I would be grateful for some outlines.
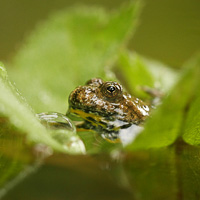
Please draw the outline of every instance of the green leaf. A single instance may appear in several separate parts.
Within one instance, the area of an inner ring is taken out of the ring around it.
[[[163,147],[171,144],[175,141],[178,136],[182,134],[183,129],[182,128],[184,124],[185,113],[186,109],[194,95],[199,89],[199,80],[200,74],[198,65],[191,66],[187,66],[177,84],[171,90],[169,94],[163,101],[162,105],[155,110],[152,114],[151,118],[146,123],[144,131],[139,135],[132,144],[128,146],[128,149],[134,150],[139,149],[145,149]],[[189,133],[184,136],[185,139]]]
[[[26,133],[26,136],[29,142],[40,143],[42,143],[52,147],[54,149],[63,152],[69,152],[69,150],[52,138],[45,128],[39,121],[31,110],[18,93],[14,93],[13,87],[11,88],[10,86],[11,84],[8,79],[2,79],[1,77],[7,77],[5,74],[5,69],[1,66],[2,71],[1,69],[0,81],[0,114],[8,118],[13,125],[19,129],[21,133]]]
[[[67,99],[70,92],[79,85],[94,77],[104,77],[104,66],[112,64],[119,50],[124,44],[132,32],[135,21],[138,11],[138,4],[131,4],[122,9],[109,15],[103,9],[82,7],[65,10],[54,15],[47,21],[39,26],[16,56],[9,71],[10,76],[30,104],[36,112],[49,111],[66,112],[67,108]]]
[[[146,97],[145,93],[144,93],[140,87],[141,86],[148,86],[152,88],[154,85],[154,81],[153,77],[148,69],[148,68],[144,63],[139,55],[128,52],[122,52],[119,57],[117,70],[121,71],[120,72],[120,77],[121,75],[123,80],[124,78],[126,81],[126,86],[130,93],[133,94],[138,97]]]
[[[82,142],[77,135],[68,131],[67,133],[60,130],[58,138],[58,131],[47,131],[45,127],[41,124],[22,96],[18,93],[14,86],[11,83],[8,78],[6,70],[2,64],[0,64],[0,134],[0,188],[7,187],[0,191],[0,197],[5,194],[10,187],[14,186],[19,180],[30,174],[30,170],[27,171],[27,167],[31,165],[32,171],[38,167],[38,163],[52,152],[52,149],[60,152],[74,154],[80,154],[84,153],[84,147]],[[21,173],[23,176],[18,175]]]
[[[147,87],[160,90],[164,92],[168,91],[169,89],[174,83],[177,77],[177,73],[173,70],[165,66],[161,63],[160,63],[147,59],[136,53],[131,52],[127,51],[122,51],[119,56],[118,60],[117,65],[114,69],[117,73],[117,77],[122,81],[128,91],[132,94],[143,99],[146,99],[150,97],[142,88]]]
[[[200,74],[200,56],[196,57],[198,58],[195,58],[187,64],[190,67],[195,69],[194,74],[195,72],[194,81],[194,85],[191,89],[193,92],[193,96],[191,96],[190,103],[186,111],[188,111],[186,117],[185,124],[184,122],[183,137],[184,141],[192,145],[199,145],[200,143],[200,78],[199,80]]]

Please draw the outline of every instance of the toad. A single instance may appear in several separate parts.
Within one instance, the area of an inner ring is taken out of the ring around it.
[[[114,141],[119,140],[119,131],[131,127],[132,125],[137,126],[141,126],[146,119],[148,118],[150,110],[150,106],[138,98],[134,97],[127,93],[123,91],[122,87],[118,82],[108,81],[104,82],[101,78],[95,78],[90,80],[83,86],[79,86],[73,91],[71,93],[69,97],[69,107],[67,115],[70,116],[77,116],[82,119],[82,122],[77,125],[77,131],[93,130],[100,134],[104,138],[110,141]]]

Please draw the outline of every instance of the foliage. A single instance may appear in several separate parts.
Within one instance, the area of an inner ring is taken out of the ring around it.
[[[174,71],[160,63],[155,64],[134,52],[127,50],[126,43],[135,29],[140,5],[131,3],[121,9],[111,13],[99,8],[78,7],[65,10],[52,16],[45,22],[41,23],[24,44],[8,67],[8,76],[4,65],[0,65],[0,127],[1,163],[0,184],[3,186],[19,174],[28,165],[32,165],[48,155],[45,149],[61,153],[66,161],[70,161],[66,154],[85,154],[81,141],[85,144],[87,157],[82,156],[88,161],[88,154],[97,154],[97,159],[105,153],[109,154],[108,164],[118,172],[113,175],[125,187],[133,191],[134,186],[136,191],[133,196],[137,199],[160,199],[164,196],[168,199],[176,199],[176,191],[181,191],[187,187],[191,181],[187,181],[187,177],[179,175],[179,167],[182,173],[189,173],[199,166],[190,156],[199,154],[198,147],[200,140],[199,122],[200,118],[199,106],[200,98],[200,58],[198,54],[182,67],[182,71]],[[143,99],[151,100],[138,86],[158,87],[165,95],[161,104],[155,109],[145,125],[143,130],[129,146],[124,147],[120,144],[109,143],[94,133],[85,132],[78,135],[71,131],[64,132],[67,136],[62,143],[55,132],[51,132],[42,125],[36,116],[36,112],[54,111],[63,113],[67,112],[67,98],[72,90],[77,86],[94,77],[109,78],[111,73],[111,78],[123,83],[129,92]],[[122,165],[112,160],[119,159],[121,150],[127,155]],[[170,172],[169,175],[156,169],[168,165],[164,169]],[[184,163],[191,159],[192,164],[183,166],[179,163]],[[193,191],[199,196],[198,187],[193,187]],[[184,183],[180,186],[177,182],[181,177]],[[185,191],[181,195],[190,196],[190,192]],[[37,146],[41,144],[43,149],[38,151]],[[169,195],[168,190],[173,191]],[[186,155],[187,161],[183,160]],[[153,185],[151,179],[155,180]],[[189,144],[193,146],[188,148]],[[166,183],[162,184],[164,179]]]

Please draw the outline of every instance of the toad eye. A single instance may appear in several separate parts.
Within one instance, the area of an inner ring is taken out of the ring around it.
[[[104,96],[107,100],[113,100],[111,101],[115,100],[113,101],[117,100],[116,101],[121,97],[122,97],[122,89],[121,85],[115,82],[105,82],[101,87],[101,91]]]
[[[116,89],[116,87],[112,85],[111,85],[107,87],[107,91],[110,93],[114,93]]]

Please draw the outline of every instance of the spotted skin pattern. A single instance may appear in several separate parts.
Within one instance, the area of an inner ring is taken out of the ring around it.
[[[68,115],[75,115],[83,119],[83,123],[77,126],[78,130],[93,130],[99,133],[104,137],[114,140],[118,138],[117,134],[120,129],[124,129],[129,127],[133,124],[140,126],[148,117],[150,110],[150,106],[141,100],[128,94],[124,92],[122,87],[119,83],[110,81],[105,82],[101,79],[95,78],[88,81],[86,85],[77,87],[74,91],[72,91],[69,97],[69,104]]]

